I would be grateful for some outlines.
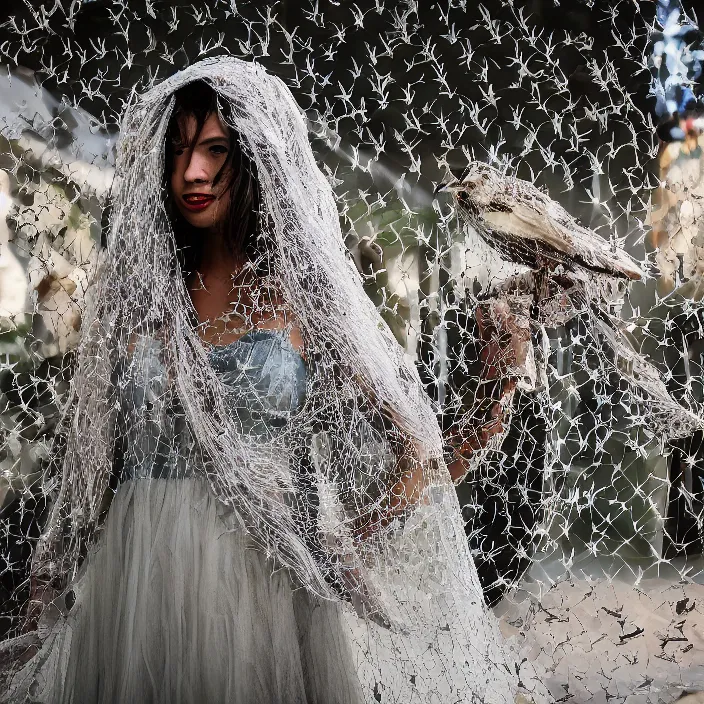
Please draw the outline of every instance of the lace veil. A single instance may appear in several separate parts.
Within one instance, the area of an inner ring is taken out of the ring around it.
[[[54,488],[51,512],[33,557],[33,577],[61,589],[68,585],[97,535],[113,489],[117,448],[136,457],[137,438],[155,424],[163,431],[175,402],[182,408],[191,443],[185,460],[205,476],[219,499],[235,508],[256,543],[303,586],[322,598],[352,601],[358,614],[375,622],[372,627],[401,635],[417,632],[421,648],[410,669],[421,673],[424,658],[453,653],[463,664],[454,674],[475,692],[494,688],[509,697],[513,668],[492,616],[487,613],[467,544],[455,490],[443,460],[441,435],[432,404],[425,394],[412,361],[408,360],[367,295],[346,251],[331,187],[315,163],[304,117],[284,83],[254,63],[226,57],[201,61],[130,100],[121,125],[109,227],[83,318],[71,390],[62,414],[60,437],[44,481]],[[224,388],[193,325],[194,310],[178,266],[176,244],[163,196],[164,143],[177,89],[200,78],[216,91],[245,150],[255,166],[262,196],[260,227],[262,258],[256,265],[298,318],[309,372],[305,404],[275,441],[260,442],[243,432],[227,401]],[[184,462],[182,443],[159,449],[165,463]],[[429,633],[445,645],[423,655]],[[145,391],[137,402],[130,390],[137,379]],[[403,496],[405,476],[414,496]]]

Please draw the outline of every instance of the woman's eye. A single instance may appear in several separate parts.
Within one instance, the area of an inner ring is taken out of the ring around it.
[[[211,154],[212,153],[219,155],[226,154],[228,150],[227,147],[220,145],[214,145],[210,147]]]
[[[173,153],[174,153],[175,156],[180,156],[184,153],[184,149],[182,148],[175,148]]]

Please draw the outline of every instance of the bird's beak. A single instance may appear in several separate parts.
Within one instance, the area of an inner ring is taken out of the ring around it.
[[[437,185],[435,189],[433,194],[434,196],[441,192],[450,192],[457,189],[460,183],[456,178],[447,183],[441,183]]]

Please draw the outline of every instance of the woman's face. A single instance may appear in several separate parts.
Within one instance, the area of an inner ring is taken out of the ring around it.
[[[171,177],[171,189],[173,198],[179,211],[189,224],[197,228],[214,229],[221,225],[227,220],[229,208],[229,185],[231,181],[230,166],[221,174],[217,184],[212,183],[226,162],[231,147],[229,133],[222,125],[216,113],[212,113],[207,118],[198,136],[194,139],[197,126],[195,117],[187,116],[181,122],[181,135],[179,141],[173,144],[173,165]]]

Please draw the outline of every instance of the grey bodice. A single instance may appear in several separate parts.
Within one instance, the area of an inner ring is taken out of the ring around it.
[[[233,343],[225,346],[212,348],[209,354],[209,360],[214,370],[229,388],[227,399],[229,406],[246,434],[266,437],[274,429],[284,427],[289,418],[304,404],[306,389],[306,367],[299,353],[294,349],[285,333],[269,330],[257,330],[246,334]]]
[[[227,388],[226,402],[242,433],[258,441],[272,440],[284,429],[289,420],[304,404],[306,392],[307,370],[304,362],[283,331],[256,330],[246,334],[229,345],[212,348],[208,354],[209,362]],[[129,376],[123,396],[123,418],[140,419],[126,430],[122,479],[141,478],[172,478],[188,476],[192,471],[197,447],[177,398],[167,387],[165,370],[160,359],[160,344],[152,340],[139,347],[140,373]]]

